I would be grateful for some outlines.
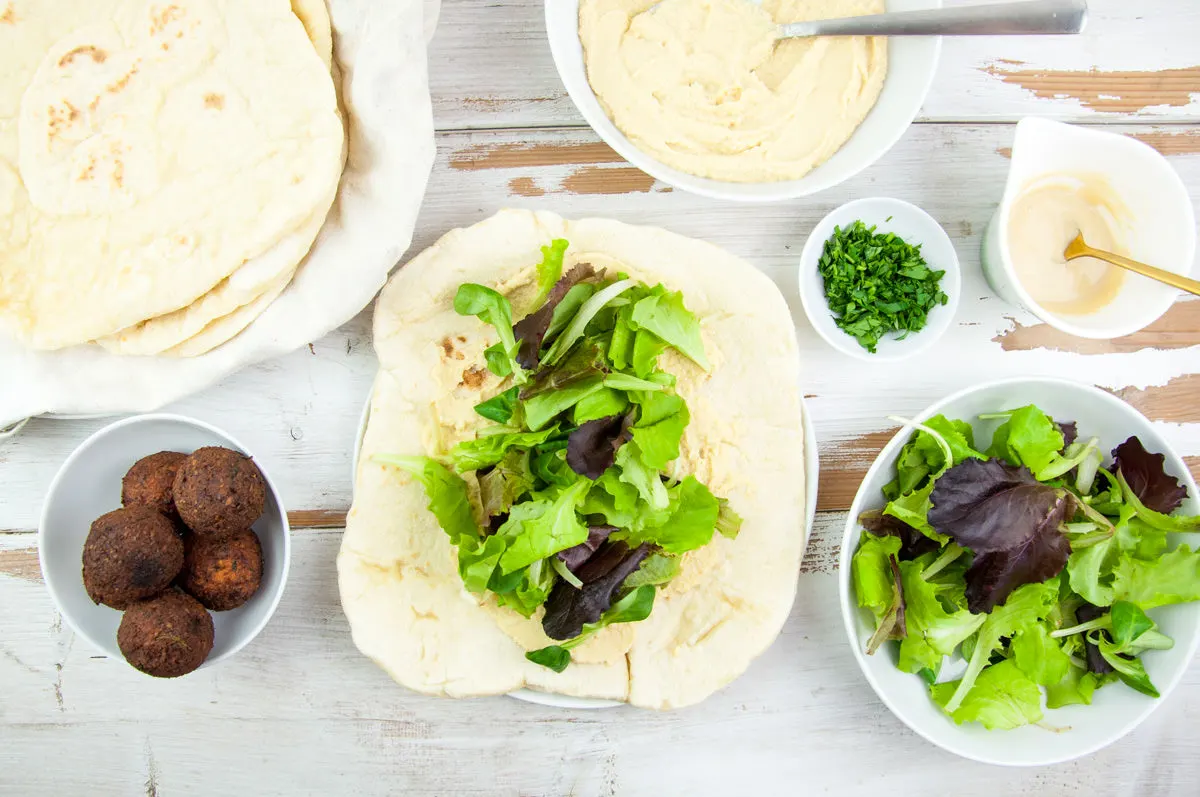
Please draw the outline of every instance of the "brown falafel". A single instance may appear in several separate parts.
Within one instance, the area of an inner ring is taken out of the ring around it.
[[[123,506],[140,505],[152,506],[170,518],[177,516],[173,496],[173,485],[179,468],[188,456],[180,452],[162,451],[138,460],[123,477],[121,498]]]
[[[207,608],[214,611],[227,611],[241,606],[257,592],[261,583],[263,571],[263,559],[261,543],[256,534],[247,528],[223,535],[188,535],[185,541],[185,561],[179,580],[180,586]]]
[[[82,573],[85,590],[94,602],[104,604],[116,609],[124,609],[133,602],[151,597],[166,589],[183,568],[184,546],[171,521],[161,513],[148,506],[134,505],[107,513],[93,522],[84,545],[82,560]]]
[[[180,467],[173,486],[173,492],[177,511],[186,525],[197,534],[222,534],[249,528],[264,512],[266,488],[263,476],[251,458],[226,448],[205,446],[188,457]]]
[[[194,671],[205,661],[214,644],[214,625],[210,615],[196,599],[177,590],[170,590],[156,597],[132,604],[124,614],[117,633],[118,646],[128,662],[137,669],[152,676],[164,678],[178,677]]]

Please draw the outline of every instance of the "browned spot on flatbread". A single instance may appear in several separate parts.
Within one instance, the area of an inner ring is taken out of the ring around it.
[[[545,195],[545,190],[539,187],[531,177],[517,177],[509,180],[509,189],[511,193],[522,196],[531,197],[539,197]]]
[[[1026,326],[1014,321],[1012,329],[993,338],[1005,351],[1047,349],[1085,354],[1104,354],[1130,352],[1153,348],[1164,349],[1177,349],[1200,345],[1200,301],[1179,301],[1161,318],[1146,328],[1129,336],[1108,340],[1077,338],[1045,324]]]
[[[1190,374],[1170,380],[1164,385],[1145,388],[1128,388],[1112,391],[1115,395],[1129,403],[1152,420],[1182,423],[1200,423],[1200,374]]]
[[[40,582],[42,579],[38,555],[36,548],[26,548],[24,549],[0,550],[0,575],[8,576],[32,582]]]
[[[464,360],[464,354],[456,349],[454,343],[450,337],[445,337],[439,344],[443,354],[443,359],[447,360],[451,359],[460,360]]]
[[[224,108],[225,100],[223,95],[216,93],[209,93],[204,98],[204,103],[206,108],[212,110],[221,110]]]
[[[1173,132],[1159,131],[1125,134],[1135,139],[1147,144],[1165,156],[1192,154],[1200,154],[1200,130],[1190,129],[1180,132]],[[1008,147],[997,148],[997,153],[1006,158],[1012,158],[1012,148]]]
[[[1192,95],[1200,92],[1200,66],[1152,71],[1103,71],[1096,69],[1084,71],[1065,71],[1014,68],[1025,64],[1010,62],[996,62],[982,69],[1006,83],[1018,86],[1043,99],[1074,98],[1085,107],[1104,112],[1121,113],[1137,113],[1154,106],[1184,107],[1192,103]]]
[[[318,510],[302,510],[292,511],[288,513],[289,526],[293,529],[344,528],[346,524],[346,509],[320,509]]]
[[[60,136],[64,129],[70,126],[79,118],[80,112],[71,102],[64,100],[61,105],[50,106],[47,111],[48,133],[48,138],[53,141]]]
[[[4,7],[4,11],[0,15],[0,24],[15,25],[17,18],[15,11],[11,2]]]
[[[579,169],[562,181],[562,188],[570,193],[585,195],[594,195],[598,194],[615,195],[638,192],[643,193],[651,192],[656,179],[635,167],[613,167],[587,166]]]
[[[183,18],[186,14],[185,10],[176,5],[169,5],[165,7],[153,6],[151,8],[149,32],[151,36],[156,36],[163,31],[173,22]],[[163,49],[168,49],[164,43]]]
[[[92,45],[82,45],[63,55],[58,62],[59,68],[65,68],[71,65],[79,56],[90,56],[95,63],[99,64],[104,63],[107,59],[107,53],[104,51]]]
[[[892,428],[834,442],[822,448],[817,511],[845,511],[850,507],[866,472],[881,450],[896,433],[897,428]]]
[[[474,145],[450,154],[450,166],[457,170],[505,169],[588,164],[623,163],[624,159],[603,142],[574,144],[532,144],[506,143]]]
[[[463,371],[462,378],[460,385],[468,388],[477,390],[481,388],[487,376],[487,371],[476,366],[472,366]]]

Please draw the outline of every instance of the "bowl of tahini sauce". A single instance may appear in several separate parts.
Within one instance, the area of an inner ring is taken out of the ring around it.
[[[1177,290],[1088,257],[1067,262],[1062,251],[1080,231],[1090,245],[1188,276],[1193,271],[1196,248],[1194,212],[1184,185],[1165,158],[1147,145],[1121,135],[1037,119],[1025,119],[1018,125],[1005,195],[985,234],[982,259],[988,282],[1001,297],[1053,326],[1078,337],[1107,339],[1132,334],[1157,320],[1180,295]]]

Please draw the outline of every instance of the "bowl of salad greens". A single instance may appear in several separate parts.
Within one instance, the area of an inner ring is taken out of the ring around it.
[[[1200,507],[1196,484],[1161,432],[1127,403],[1095,387],[1040,377],[993,382],[952,395],[904,424],[870,468],[850,510],[841,553],[840,595],[847,634],[867,680],[887,706],[914,731],[945,750],[986,763],[1020,766],[1051,764],[1090,754],[1130,732],[1164,701],[1185,672],[1200,641]]]
[[[932,346],[952,324],[961,291],[961,277],[958,257],[949,236],[934,218],[916,206],[898,199],[878,197],[855,200],[832,211],[813,229],[802,252],[799,269],[800,296],[806,314],[818,334],[835,349],[854,358],[872,361],[893,361],[910,357]]]

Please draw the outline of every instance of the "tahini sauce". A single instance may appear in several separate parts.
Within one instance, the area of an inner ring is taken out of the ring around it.
[[[1067,245],[1081,232],[1090,246],[1128,256],[1121,233],[1122,219],[1127,214],[1112,188],[1103,178],[1093,175],[1056,175],[1040,179],[1026,187],[1012,205],[1007,232],[1009,252],[1018,279],[1034,300],[1049,312],[1066,315],[1085,315],[1099,310],[1114,300],[1123,284],[1125,271],[1093,258],[1081,258],[1067,262],[1063,254]]]

